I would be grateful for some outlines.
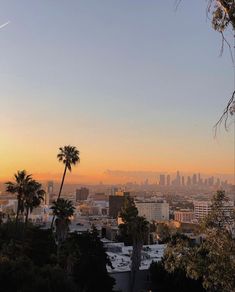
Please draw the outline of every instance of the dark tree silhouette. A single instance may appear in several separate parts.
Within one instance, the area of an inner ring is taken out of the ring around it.
[[[42,185],[36,181],[34,180],[30,180],[27,185],[26,187],[24,199],[24,207],[26,211],[25,216],[25,226],[27,226],[28,220],[29,212],[32,212],[34,208],[38,207],[44,199],[45,193],[46,192],[42,189]]]
[[[70,217],[74,214],[75,207],[73,205],[72,201],[61,198],[60,198],[56,200],[58,201],[54,201],[52,206],[51,208],[53,212],[53,214],[56,218],[55,222],[56,228],[56,238],[58,242],[59,245],[66,240],[66,239],[68,235],[70,221]]]
[[[31,175],[27,175],[27,172],[24,170],[21,171],[19,171],[14,175],[15,181],[16,182],[7,182],[6,185],[6,191],[13,194],[16,194],[18,203],[17,205],[16,222],[16,226],[17,226],[19,218],[19,214],[24,212],[24,203],[28,185],[31,180],[32,182],[32,177]]]
[[[68,146],[61,147],[59,148],[59,152],[57,156],[58,160],[64,164],[64,170],[60,187],[58,197],[57,199],[59,199],[61,195],[63,187],[66,174],[67,170],[72,171],[72,166],[75,165],[80,162],[80,158],[79,155],[80,155],[79,151],[76,147],[68,145]],[[52,220],[51,227],[52,229],[53,227],[55,217],[54,215]]]

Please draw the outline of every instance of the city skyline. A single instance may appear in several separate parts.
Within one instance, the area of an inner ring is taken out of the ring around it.
[[[227,133],[222,129],[215,140],[213,136],[213,127],[225,105],[233,87],[232,64],[226,46],[222,58],[218,58],[220,47],[220,36],[212,30],[205,17],[206,5],[204,1],[182,4],[175,12],[174,1],[151,1],[147,4],[142,1],[126,2],[102,1],[103,6],[94,1],[51,2],[8,1],[4,0],[1,4],[0,23],[10,23],[0,31],[1,61],[0,71],[1,79],[0,95],[2,99],[0,121],[0,181],[9,180],[17,170],[25,169],[40,179],[61,179],[62,166],[57,162],[56,155],[59,147],[68,144],[77,146],[81,154],[81,162],[66,179],[67,182],[90,182],[118,180],[107,175],[106,170],[137,171],[152,171],[173,172],[180,168],[186,172],[194,172],[199,169],[204,173],[233,173],[233,140],[232,131]]]

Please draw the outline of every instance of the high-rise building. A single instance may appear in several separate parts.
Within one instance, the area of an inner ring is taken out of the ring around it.
[[[167,182],[167,186],[170,186],[171,182],[170,175],[167,175],[166,182],[167,180],[166,184]]]
[[[82,201],[87,200],[87,199],[89,195],[89,189],[87,188],[83,187],[81,188],[76,190],[76,201]]]
[[[165,175],[163,174],[160,175],[159,185],[164,186],[165,186]]]
[[[201,175],[202,174],[198,173],[198,184],[201,185],[202,184]]]
[[[193,174],[192,179],[192,184],[195,185],[197,184],[197,175],[195,174]]]
[[[179,171],[177,171],[176,178],[176,185],[180,186],[181,184],[181,179]]]
[[[182,183],[182,186],[185,186],[185,179],[183,175],[181,179]]]
[[[48,181],[47,184],[47,193],[49,194],[53,194],[54,192],[54,185],[53,181]]]
[[[125,198],[127,195],[128,197],[130,193],[128,192],[116,192],[116,195],[110,195],[109,198],[109,216],[113,218],[117,218],[120,212],[124,205]]]
[[[116,193],[117,191],[118,193],[118,188],[116,187],[112,187],[110,193],[110,194],[114,196]]]
[[[191,186],[191,177],[189,175],[187,178],[187,186]]]
[[[44,201],[46,205],[47,205],[51,204],[53,200],[54,190],[54,185],[53,181],[48,181],[47,184],[45,196]]]

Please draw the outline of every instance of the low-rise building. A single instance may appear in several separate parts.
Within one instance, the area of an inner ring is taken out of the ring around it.
[[[189,210],[182,210],[178,211],[174,211],[174,220],[181,222],[192,222],[194,218],[194,212]]]

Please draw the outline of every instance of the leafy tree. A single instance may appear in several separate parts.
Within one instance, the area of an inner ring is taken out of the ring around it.
[[[129,196],[125,196],[123,207],[120,213],[120,217],[121,217],[124,223],[124,224],[129,222],[136,218],[138,215],[138,210],[135,205],[134,200],[134,199]]]
[[[112,265],[104,249],[103,244],[100,240],[98,236],[97,230],[95,228],[90,232],[86,232],[82,234],[71,233],[64,244],[62,245],[60,255],[60,263],[65,270],[69,276],[73,278],[79,290],[79,291],[88,292],[98,291],[107,292],[111,292],[114,285],[115,281],[114,279],[110,277],[107,271],[107,265]]]
[[[131,196],[125,196],[123,207],[120,213],[120,216],[123,222],[124,223],[119,224],[119,236],[118,234],[117,239],[118,241],[122,241],[126,244],[124,245],[132,245],[133,243],[132,235],[131,234],[128,229],[129,227],[129,223],[133,221],[138,215],[138,211],[135,205],[133,198],[129,197]]]
[[[231,233],[228,227],[231,218],[227,217],[229,212],[225,211],[224,205],[227,199],[224,192],[218,191],[212,201],[212,207],[210,213],[201,226],[205,238],[200,245],[192,245],[189,240],[179,238],[175,241],[168,244],[165,253],[164,265],[167,271],[172,272],[178,269],[184,270],[186,276],[196,280],[201,279],[203,287],[208,291],[219,291],[228,292],[234,291],[235,283],[235,271],[234,242],[232,238]]]
[[[156,228],[156,232],[158,237],[159,242],[161,243],[165,243],[169,240],[171,235],[170,230],[170,229],[167,224],[162,223],[158,223]]]
[[[62,292],[66,291],[71,292],[78,292],[75,288],[74,283],[69,279],[66,276],[61,268],[57,266],[52,266],[46,265],[42,267],[36,267],[28,257],[22,256],[15,259],[10,259],[6,257],[0,256],[0,279],[1,291],[14,292],[32,292],[30,291],[38,292],[42,291],[47,292]]]
[[[164,292],[168,291],[181,292],[201,292],[205,291],[202,286],[201,281],[197,280],[194,280],[187,277],[186,276],[184,271],[180,269],[175,269],[175,271],[171,273],[167,271],[166,270],[164,266],[164,261],[160,261],[158,262],[153,262],[150,267],[151,289],[151,291]]]
[[[119,225],[120,236],[119,239],[123,239],[126,244],[133,244],[133,249],[131,259],[132,260],[131,267],[131,275],[130,290],[132,291],[134,290],[136,273],[138,272],[141,262],[141,252],[144,242],[146,242],[148,237],[149,230],[148,226],[149,224],[144,217],[138,215],[138,211],[135,205],[133,198],[127,196],[124,201],[124,205],[121,211],[120,215],[124,223]]]
[[[51,229],[41,229],[40,227],[31,225],[27,229],[25,234],[24,243],[24,248],[23,253],[29,258],[30,258],[34,265],[41,267],[42,267],[46,265],[55,265],[57,260],[56,255],[56,250],[57,252],[55,241],[50,230]]]
[[[58,201],[54,201],[52,206],[51,208],[53,212],[53,215],[57,217],[55,222],[56,228],[56,238],[59,244],[65,241],[68,235],[70,221],[70,217],[73,216],[75,208],[73,205],[72,201],[61,198],[60,198],[56,200]]]

